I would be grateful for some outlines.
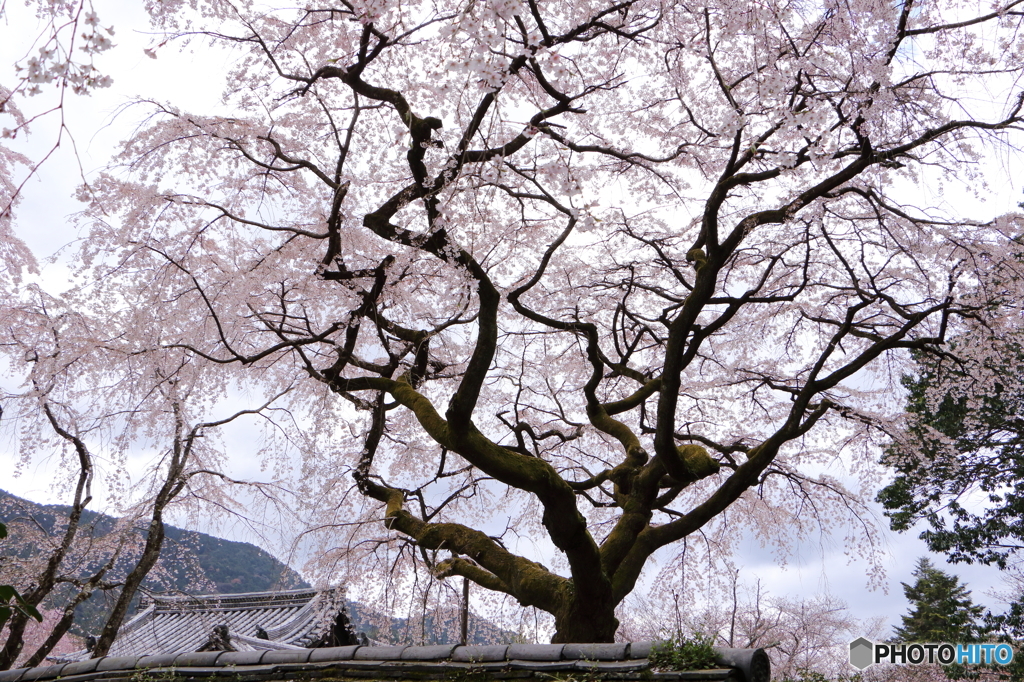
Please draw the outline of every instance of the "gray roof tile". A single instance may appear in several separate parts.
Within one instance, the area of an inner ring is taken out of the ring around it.
[[[138,656],[117,657],[108,656],[99,659],[96,669],[97,671],[128,670],[135,668],[140,657]]]
[[[171,666],[178,654],[163,654],[144,656],[140,657],[134,666],[138,669],[144,669]]]
[[[27,669],[21,677],[22,682],[26,682],[30,680],[34,680],[53,679],[59,676],[63,665],[53,665]]]
[[[621,660],[626,658],[628,643],[598,644],[583,644],[571,643],[565,645],[562,652],[562,658],[568,660],[585,660],[589,661],[612,660]]]
[[[218,666],[244,666],[257,665],[264,654],[269,652],[259,651],[237,651],[235,652],[224,652],[217,660]]]
[[[632,659],[645,659],[649,657],[652,648],[656,645],[665,643],[660,641],[654,642],[649,641],[647,642],[632,642],[629,648],[629,657]]]
[[[506,655],[508,660],[537,661],[558,661],[562,659],[562,651],[565,645],[561,644],[551,644],[547,645],[533,644],[511,644]]]
[[[81,661],[68,664],[62,671],[62,677],[94,672],[100,659],[88,659]]]
[[[339,661],[344,661],[351,660],[356,652],[360,647],[355,644],[350,646],[321,648],[313,649],[308,662]]]
[[[491,645],[487,646],[461,646],[456,648],[452,655],[452,661],[469,662],[505,661],[506,657],[506,653],[509,647],[506,645]]]
[[[59,678],[61,682],[132,682],[134,670],[143,669],[154,679],[170,671],[186,679],[210,678],[231,679],[239,682],[284,681],[321,675],[328,670],[334,676],[381,679],[441,679],[460,670],[479,672],[494,680],[533,679],[551,674],[578,671],[592,673],[605,681],[696,682],[728,681],[744,682],[744,672],[748,667],[757,681],[767,681],[771,669],[762,650],[719,650],[719,664],[732,667],[713,670],[680,672],[651,672],[647,658],[655,642],[602,644],[458,646],[452,645],[414,646],[352,646],[316,649],[294,649],[273,651],[197,652],[193,651],[146,656],[113,656],[48,667],[0,672],[0,682],[54,682]],[[246,637],[233,643],[240,646],[253,638]],[[230,602],[219,611],[224,614],[234,602]]]
[[[0,671],[0,682],[15,682],[24,674],[27,669],[23,668]]]
[[[399,660],[402,653],[407,647],[402,645],[397,646],[364,646],[357,649],[353,658],[357,660],[388,661]]]
[[[456,645],[410,646],[406,648],[401,655],[401,660],[432,661],[442,660],[450,658]]]
[[[194,651],[206,643],[214,627],[223,624],[228,626],[229,635],[239,635],[248,638],[236,645],[236,649],[281,649],[272,643],[264,646],[254,642],[257,626],[262,627],[275,643],[304,648],[314,642],[330,624],[334,615],[323,608],[322,603],[331,604],[335,597],[330,593],[306,589],[292,591],[219,595],[162,597],[149,602],[141,613],[124,626],[110,649],[110,656],[124,656],[166,653],[184,653]],[[80,652],[83,657],[88,653]]]
[[[308,649],[293,651],[268,651],[261,660],[261,664],[299,663],[305,663],[309,658],[313,650]]]
[[[193,652],[180,653],[175,659],[173,665],[176,667],[199,667],[215,665],[217,658],[226,652],[219,651]]]

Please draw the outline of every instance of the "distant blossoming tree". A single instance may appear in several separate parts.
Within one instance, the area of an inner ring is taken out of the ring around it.
[[[0,671],[20,662],[30,666],[40,665],[70,631],[78,605],[102,591],[113,592],[111,609],[102,623],[93,652],[102,656],[110,646],[140,588],[156,567],[165,539],[165,515],[179,496],[196,496],[231,505],[220,490],[208,493],[209,479],[224,480],[220,470],[223,454],[215,439],[217,428],[244,416],[262,413],[269,405],[246,409],[209,404],[223,388],[204,386],[211,378],[189,354],[160,352],[154,357],[135,356],[136,346],[119,344],[125,322],[114,317],[89,318],[33,287],[26,287],[21,300],[11,297],[0,309],[0,359],[9,371],[6,379],[21,386],[0,388],[0,403],[7,432],[15,428],[21,464],[54,454],[62,463],[62,473],[52,483],[53,489],[69,488],[71,505],[48,525],[27,515],[0,508],[18,542],[15,560],[0,561],[0,581],[16,586],[22,593],[0,636]],[[98,530],[84,516],[93,497],[93,486],[106,464],[106,476],[123,486],[125,461],[131,448],[154,451],[145,470],[136,474],[132,490],[123,492],[119,507],[124,515],[112,528]],[[30,620],[43,606],[51,607],[43,636]]]
[[[354,1],[281,9],[213,1],[154,4],[154,20],[171,35],[204,36],[236,52],[222,113],[186,112],[171,102],[155,102],[106,174],[90,179],[75,304],[95,315],[112,315],[144,358],[182,351],[268,393],[291,388],[285,449],[303,456],[297,486],[317,531],[333,532],[323,564],[330,574],[417,565],[437,577],[456,576],[554,616],[554,642],[611,641],[618,625],[615,611],[653,559],[700,536],[710,546],[738,526],[775,543],[838,527],[869,548],[874,534],[858,493],[824,471],[838,461],[856,473],[874,466],[869,442],[900,410],[890,391],[910,351],[932,352],[961,326],[1002,314],[1013,303],[1019,215],[983,221],[913,205],[913,188],[949,175],[980,183],[979,158],[995,145],[1009,145],[1022,120],[1021,0],[982,4],[967,1],[691,3],[662,0]]]
[[[34,652],[46,642],[55,624],[62,615],[59,611],[44,609],[40,612],[43,620],[39,622],[31,622],[26,629],[25,638],[25,647],[22,659],[16,661],[12,667],[21,667],[29,660],[29,652]],[[74,635],[66,634],[51,648],[51,655],[66,655],[84,649],[84,643],[81,638]]]
[[[759,581],[749,586],[739,581],[741,570],[734,568],[711,576],[710,586],[701,576],[701,584],[692,588],[700,594],[702,604],[696,608],[686,592],[680,593],[676,584],[669,594],[662,582],[648,595],[630,596],[631,608],[624,611],[619,633],[628,641],[649,641],[683,637],[698,633],[711,637],[715,645],[728,648],[763,648],[770,657],[772,673],[777,679],[810,682],[817,680],[845,680],[851,676],[848,642],[862,636],[881,641],[889,636],[882,617],[865,621],[856,619],[842,600],[827,593],[804,597],[779,597],[771,595]]]

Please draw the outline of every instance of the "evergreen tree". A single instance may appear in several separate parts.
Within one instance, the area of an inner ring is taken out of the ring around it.
[[[907,642],[960,642],[976,640],[982,632],[978,622],[984,608],[974,604],[966,587],[960,583],[959,578],[934,567],[927,558],[920,558],[913,574],[916,579],[913,585],[902,583],[905,595],[912,605],[910,613],[902,617],[903,626],[894,629],[897,639]]]
[[[877,495],[895,531],[906,532],[922,521],[928,527],[920,535],[931,551],[945,555],[952,562],[996,564],[1004,569],[1012,555],[1024,547],[1024,377],[1019,370],[1024,360],[1024,335],[1018,332],[1000,343],[980,332],[954,341],[942,357],[916,354],[916,375],[903,378],[908,394],[906,409],[909,418],[907,428],[888,449],[881,462],[895,470],[896,478]],[[966,505],[961,502],[974,493],[974,504]]]
[[[30,604],[26,603],[22,597],[14,587],[9,585],[0,585],[0,629],[6,624],[12,614],[20,612],[27,616],[42,622],[42,616],[35,607]],[[6,538],[7,532],[6,525],[0,522],[0,539]]]

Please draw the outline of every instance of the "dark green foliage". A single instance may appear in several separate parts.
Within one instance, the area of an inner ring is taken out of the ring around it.
[[[649,657],[652,667],[669,670],[701,670],[717,668],[715,651],[712,645],[712,639],[708,636],[696,633],[691,638],[684,638],[679,635],[654,647]]]
[[[917,356],[918,376],[903,379],[909,393],[907,409],[912,419],[910,429],[888,450],[882,462],[895,470],[897,478],[877,495],[895,531],[907,531],[921,519],[930,526],[921,535],[932,551],[947,554],[950,561],[994,563],[1004,568],[1009,555],[1024,546],[1024,385],[1020,378],[1024,360],[1024,350],[1019,343],[1006,343],[994,357],[982,361],[966,362]],[[974,499],[970,509],[962,503],[966,495],[977,490],[984,494],[982,500]]]
[[[920,558],[913,575],[916,579],[913,585],[902,583],[906,598],[911,602],[911,610],[909,614],[902,616],[902,627],[895,628],[896,639],[905,642],[976,642],[983,632],[979,622],[983,608],[974,604],[966,587],[960,583],[959,578],[934,567],[928,559]]]
[[[20,594],[12,586],[0,584],[0,629],[16,611],[27,615],[41,622],[42,618],[41,614],[32,606],[24,601]],[[0,539],[7,538],[7,530],[4,524],[0,522]]]
[[[168,526],[166,530],[166,544],[163,552],[169,559],[169,563],[186,563],[189,555],[198,563],[204,577],[216,586],[213,593],[239,593],[280,589],[309,588],[308,584],[293,570],[262,549],[251,544],[226,540],[212,536]],[[188,588],[188,575],[179,575],[173,588],[183,590]]]

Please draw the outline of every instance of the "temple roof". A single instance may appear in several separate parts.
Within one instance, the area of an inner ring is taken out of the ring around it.
[[[109,656],[116,657],[182,653],[202,650],[253,651],[304,649],[315,645],[333,625],[344,604],[340,593],[304,589],[287,591],[252,593],[164,597],[152,598],[140,604],[140,613],[122,627],[109,652]],[[82,651],[65,658],[72,660],[88,659],[88,651]],[[227,626],[226,634],[220,626]]]

